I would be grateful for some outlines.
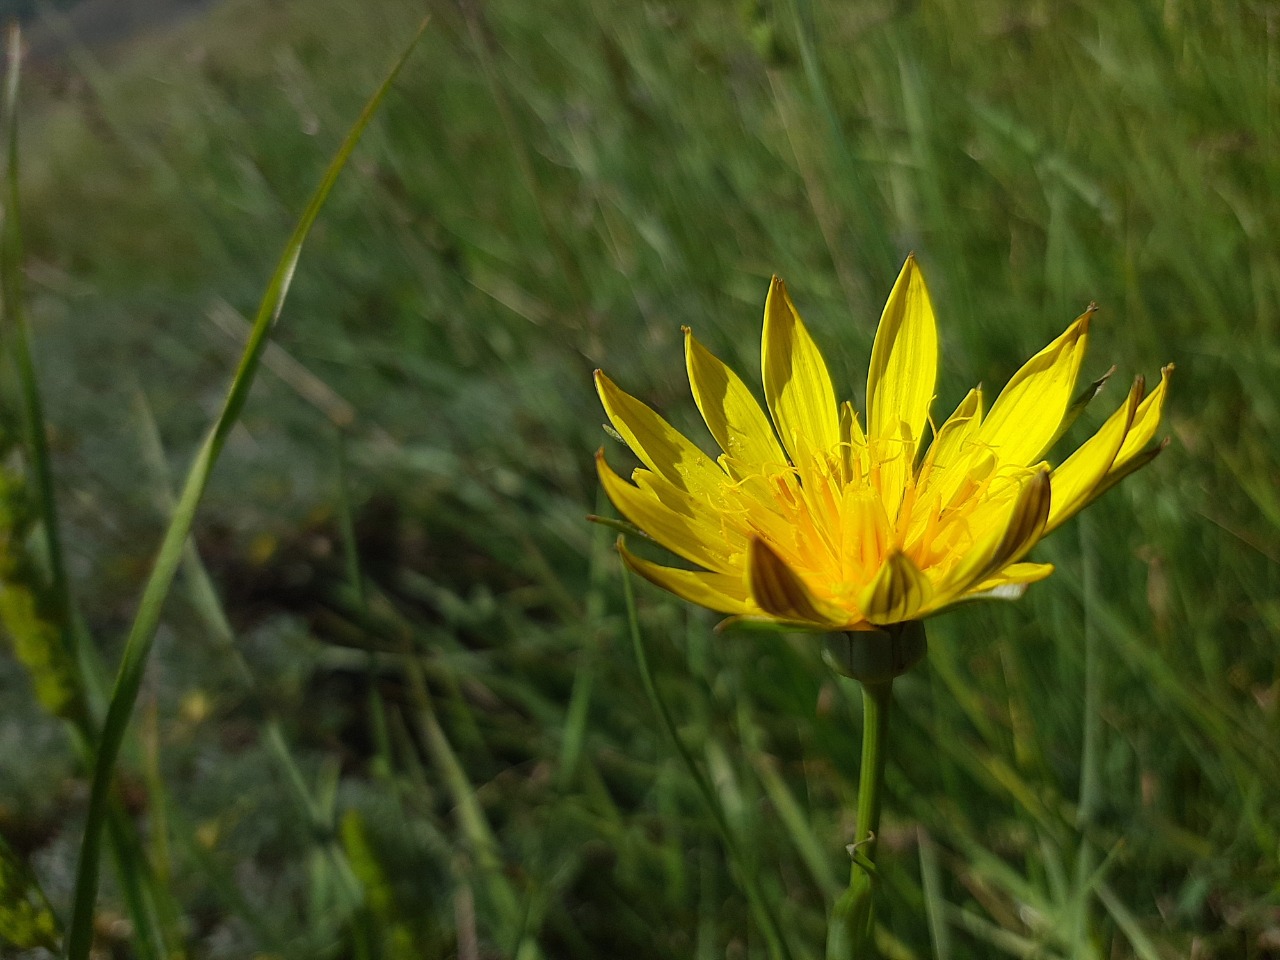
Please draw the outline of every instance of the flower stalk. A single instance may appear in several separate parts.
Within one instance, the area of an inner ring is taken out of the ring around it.
[[[877,881],[875,862],[885,761],[885,746],[893,680],[888,680],[861,684],[864,718],[855,840],[850,848],[851,865],[849,886],[834,905],[828,936],[827,960],[860,960],[873,954],[874,894]]]
[[[852,960],[873,956],[874,905],[873,900],[877,880],[875,862],[886,754],[885,750],[893,680],[920,661],[928,649],[923,625],[915,620],[880,631],[867,631],[830,635],[823,656],[835,672],[860,682],[863,706],[863,728],[854,842],[849,847],[851,861],[849,885],[833,906],[828,929],[826,960]]]

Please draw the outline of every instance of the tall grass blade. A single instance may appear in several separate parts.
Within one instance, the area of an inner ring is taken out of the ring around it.
[[[917,830],[919,845],[919,857],[925,915],[935,960],[952,960],[950,931],[946,915],[947,904],[943,893],[941,872],[936,845],[931,836],[922,827]]]
[[[1071,947],[1077,953],[1086,950],[1089,933],[1089,906],[1091,898],[1085,883],[1095,865],[1095,852],[1087,834],[1094,823],[1100,800],[1099,740],[1101,735],[1101,681],[1099,639],[1094,618],[1091,611],[1091,602],[1096,593],[1096,556],[1091,517],[1083,515],[1079,520],[1079,534],[1083,563],[1083,642],[1085,662],[1085,679],[1080,783],[1076,825],[1081,834],[1077,851],[1075,892],[1072,905]]]
[[[253,329],[221,411],[197,453],[143,593],[138,612],[128,636],[98,748],[84,836],[80,853],[67,949],[68,960],[87,960],[92,941],[92,922],[97,893],[102,834],[115,763],[135,702],[164,602],[184,554],[185,545],[198,506],[221,449],[244,406],[270,332],[281,313],[304,242],[346,162],[426,28],[425,21],[367,103],[337,151],[287,243],[255,315]]]

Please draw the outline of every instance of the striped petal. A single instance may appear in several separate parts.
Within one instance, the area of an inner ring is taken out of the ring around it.
[[[831,605],[816,598],[800,578],[763,539],[753,538],[748,552],[747,587],[754,602],[767,613],[784,620],[826,628],[834,628],[842,625],[847,618]]]
[[[684,327],[687,371],[694,399],[712,435],[725,454],[737,461],[753,466],[785,463],[786,459],[763,410],[740,378],[693,337],[691,329]]]
[[[839,418],[833,386],[824,360],[796,311],[781,280],[774,276],[766,301],[762,350],[762,376],[766,403],[783,444],[797,467],[803,468],[814,453],[823,454],[834,452],[840,440]]]
[[[601,371],[597,370],[594,375],[597,391],[603,406],[614,428],[645,466],[687,492],[714,501],[725,479],[724,473],[715,462],[647,405],[623,391]]]
[[[1036,471],[1025,480],[1003,514],[981,525],[990,531],[987,536],[967,550],[961,562],[949,572],[938,586],[935,608],[940,609],[970,592],[997,572],[1020,559],[1043,535],[1051,504],[1051,483],[1047,469]]]
[[[867,432],[872,439],[899,436],[905,423],[907,437],[918,445],[922,438],[935,388],[938,358],[938,343],[935,316],[924,278],[913,256],[909,256],[891,292],[883,312],[873,346],[867,385]]]
[[[710,572],[691,571],[667,567],[642,559],[628,551],[621,536],[617,543],[618,552],[629,568],[652,583],[687,601],[721,613],[736,615],[748,615],[758,610],[749,600],[741,576]]]
[[[721,573],[731,573],[740,568],[740,563],[735,564],[733,546],[709,524],[673,509],[661,501],[652,491],[642,490],[619,477],[608,465],[601,451],[596,454],[597,473],[606,495],[624,517],[672,552],[693,563]]]
[[[933,596],[933,589],[928,579],[903,552],[896,551],[891,552],[870,584],[865,587],[859,596],[859,605],[865,618],[873,624],[885,625],[912,620],[928,606]]]
[[[1097,433],[1072,454],[1065,462],[1052,472],[1053,501],[1046,527],[1046,533],[1058,527],[1085,506],[1112,466],[1129,432],[1143,395],[1144,380],[1137,377],[1124,403],[1110,416]]]
[[[1002,462],[1025,466],[1036,461],[1052,441],[1071,403],[1073,391],[1088,340],[1088,331],[1094,308],[1090,307],[1063,334],[1028,361],[1003,390],[983,423],[979,437],[981,442],[990,446]]]
[[[1162,371],[1161,381],[1152,394],[1145,398],[1135,414],[1133,424],[1118,455],[1105,476],[1092,492],[1087,503],[1095,500],[1129,475],[1150,463],[1164,450],[1168,443],[1168,438],[1152,448],[1145,448],[1158,427],[1164,403],[1168,382],[1174,366],[1170,363]]]
[[[1161,381],[1150,395],[1146,397],[1138,408],[1129,431],[1110,471],[1114,472],[1122,469],[1142,452],[1153,438],[1160,422],[1170,379],[1175,368],[1173,364],[1167,364],[1161,371]]]

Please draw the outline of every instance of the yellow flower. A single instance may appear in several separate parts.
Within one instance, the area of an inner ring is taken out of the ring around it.
[[[1128,474],[1149,462],[1162,447],[1147,448],[1158,428],[1172,364],[1164,368],[1159,386],[1145,399],[1142,377],[1098,432],[1056,468],[1040,460],[1081,404],[1071,402],[1088,337],[1092,307],[1021,368],[985,414],[981,387],[970,392],[924,447],[938,364],[938,341],[933,308],[920,268],[909,256],[889,296],[873,346],[867,388],[865,433],[849,400],[839,404],[825,363],[779,279],[773,279],[765,305],[761,368],[767,416],[739,377],[685,331],[686,366],[695,402],[723,453],[714,460],[652,410],[597,371],[596,386],[610,422],[643,464],[627,483],[597,454],[598,475],[609,498],[627,520],[700,570],[668,568],[637,557],[618,543],[626,564],[653,583],[691,602],[734,616],[822,630],[869,630],[926,617],[964,600],[986,596],[1013,597],[1052,572],[1052,565],[1022,561],[1038,541]]]

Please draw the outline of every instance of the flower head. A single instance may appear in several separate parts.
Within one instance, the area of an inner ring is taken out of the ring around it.
[[[631,569],[680,597],[726,614],[830,631],[867,630],[924,618],[968,598],[1015,595],[1052,572],[1052,566],[1023,560],[1038,541],[1128,474],[1152,460],[1162,447],[1149,447],[1160,422],[1171,366],[1164,367],[1159,385],[1145,397],[1142,377],[1094,436],[1055,468],[1041,459],[1092,392],[1072,402],[1093,314],[1092,307],[1021,368],[986,411],[981,388],[973,389],[939,427],[930,418],[938,361],[938,338],[931,299],[916,261],[909,257],[886,303],[872,351],[867,387],[865,431],[850,401],[839,402],[824,360],[779,279],[773,279],[765,305],[761,368],[767,415],[740,378],[685,330],[686,366],[695,401],[722,453],[714,459],[598,370],[595,382],[609,421],[642,463],[627,483],[597,454],[598,475],[609,498],[628,521],[699,570],[660,566],[618,547]]]

